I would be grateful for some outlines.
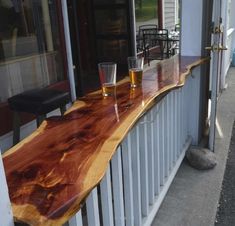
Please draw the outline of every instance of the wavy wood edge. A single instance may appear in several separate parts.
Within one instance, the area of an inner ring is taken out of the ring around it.
[[[131,112],[103,145],[102,144],[101,150],[99,153],[92,157],[92,166],[87,172],[84,182],[86,188],[84,188],[82,192],[70,208],[66,212],[66,214],[59,218],[54,220],[46,218],[39,213],[35,206],[30,204],[20,205],[20,206],[13,203],[12,204],[14,216],[16,221],[29,223],[29,224],[37,226],[56,226],[61,225],[71,218],[81,207],[85,199],[89,194],[93,188],[97,186],[104,176],[107,169],[109,163],[117,148],[132,128],[143,114],[156,103],[155,101],[157,97],[174,89],[182,87],[185,84],[187,77],[191,72],[193,68],[207,62],[211,58],[204,58],[198,60],[187,66],[187,71],[180,75],[180,82],[176,85],[169,85],[164,87],[156,92],[155,96],[151,98],[146,102],[144,106],[140,106]],[[10,150],[6,152],[3,156],[3,158],[13,153],[25,144],[29,142],[39,134],[43,132],[48,122],[44,121],[38,129],[28,137],[19,143]],[[70,109],[65,113],[67,114],[82,107],[86,104],[82,101],[76,101]],[[28,214],[25,213],[27,209]],[[32,220],[32,214],[34,217]],[[22,219],[22,215],[24,216]]]
[[[186,72],[181,74],[180,81],[178,85],[176,86],[179,87],[185,86],[184,85],[186,81],[188,75],[189,76],[194,68],[200,65],[208,62],[209,60],[210,62],[211,57],[207,57],[203,58],[199,60],[198,60],[191,64],[186,67],[187,69],[187,71]]]

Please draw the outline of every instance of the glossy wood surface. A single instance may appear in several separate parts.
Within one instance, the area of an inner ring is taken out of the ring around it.
[[[172,89],[183,86],[187,75],[189,75],[192,68],[209,60],[198,57],[175,56],[158,64],[144,72],[142,87],[131,89],[127,78],[119,84],[116,89],[116,97],[103,98],[100,92],[96,92],[86,96],[77,101],[66,113],[63,117],[52,117],[46,120],[34,133],[4,154],[4,162],[10,197],[13,207],[13,213],[16,220],[26,222],[32,225],[53,225],[58,226],[65,222],[80,209],[80,206],[93,187],[97,185],[104,175],[109,162],[118,146],[131,128],[143,113],[156,102],[158,96]]]

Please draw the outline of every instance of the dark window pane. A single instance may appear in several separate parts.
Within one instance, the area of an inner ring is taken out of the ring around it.
[[[127,25],[126,20],[127,22],[126,13],[124,10],[98,10],[95,12],[96,24],[96,30],[97,34],[116,35],[120,35],[127,32]]]

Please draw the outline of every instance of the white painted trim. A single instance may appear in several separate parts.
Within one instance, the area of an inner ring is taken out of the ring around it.
[[[230,64],[228,64],[225,70],[225,73],[227,76],[228,72],[229,68],[230,68],[231,61],[230,59]],[[225,83],[225,85],[226,85],[226,84]]]
[[[223,34],[222,39],[223,46],[228,46],[228,31],[226,30],[228,21],[227,20],[228,1],[226,0],[221,2],[222,6],[220,10],[221,10],[221,14],[223,29],[225,29],[225,30]],[[226,66],[227,68],[226,62],[227,64],[226,59],[228,57],[229,51],[222,51],[222,56],[221,61],[222,59],[221,65],[220,82],[219,86],[220,91],[224,89],[226,85],[225,83],[226,73]]]
[[[164,17],[165,13],[165,0],[162,0],[162,24],[163,28],[162,26],[163,30],[165,27],[165,15]]]
[[[189,133],[192,138],[192,141],[193,145],[198,145],[198,144],[200,137],[199,130],[200,132],[200,113],[201,115],[200,108],[200,95],[201,71],[201,67],[199,66],[192,70],[192,76],[189,77],[187,81],[187,85],[189,86],[190,92],[187,92],[187,97],[188,117],[188,125]]]
[[[159,195],[156,200],[155,204],[150,208],[150,211],[147,218],[144,218],[143,221],[144,221],[143,226],[151,226],[152,221],[153,221],[158,210],[165,197],[176,174],[184,158],[185,154],[185,153],[188,149],[191,143],[191,137],[188,137],[187,141],[175,165],[165,183]]]
[[[67,1],[63,0],[65,1],[61,1],[63,18],[64,30],[65,40],[67,57],[68,67],[68,74],[70,86],[71,96],[71,98],[73,102],[76,100],[76,96],[75,81],[74,76],[73,63],[71,46],[70,35],[69,22],[67,5]]]
[[[231,28],[227,30],[227,37],[231,35],[233,34],[231,33],[233,33],[235,29],[233,28]]]
[[[202,42],[202,28],[203,0],[182,0],[181,3],[181,51],[181,55],[194,56],[200,56],[201,54]]]
[[[217,107],[218,87],[218,81],[220,73],[220,59],[221,55],[220,55],[216,52],[211,52],[211,59],[212,59],[210,64],[211,68],[210,70],[211,84],[211,105],[210,120],[209,141],[209,150],[214,151],[215,136],[215,132],[216,112]],[[220,24],[221,9],[220,6],[220,0],[214,0],[213,5],[213,20],[215,24],[215,26],[219,26]],[[220,34],[217,33],[212,35],[212,43],[216,44],[220,44]]]

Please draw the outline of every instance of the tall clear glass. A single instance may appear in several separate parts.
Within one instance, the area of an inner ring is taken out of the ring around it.
[[[106,97],[107,96],[111,96],[115,95],[116,91],[116,76],[117,64],[113,62],[104,62],[98,64],[99,74],[101,84],[102,88],[102,95]]]
[[[142,57],[128,57],[128,65],[130,81],[131,87],[134,88],[142,85],[143,70],[144,58]]]

